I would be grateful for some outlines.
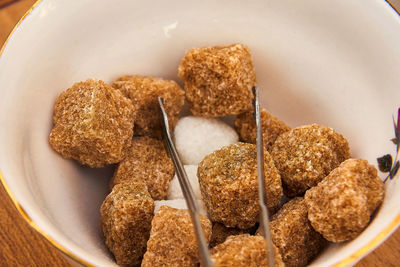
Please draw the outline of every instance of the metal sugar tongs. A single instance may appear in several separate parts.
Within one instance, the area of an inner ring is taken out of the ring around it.
[[[256,123],[257,134],[256,139],[257,159],[258,187],[258,191],[260,210],[260,221],[261,233],[265,239],[268,257],[268,266],[271,267],[275,266],[274,253],[271,238],[269,223],[265,186],[264,158],[264,148],[261,127],[260,113],[259,96],[259,89],[256,85],[252,87],[253,97],[254,95],[253,104],[254,111],[253,115]]]
[[[169,129],[168,117],[165,111],[164,104],[164,100],[162,97],[158,97],[160,107],[163,118],[162,120],[164,141],[165,141],[168,153],[173,162],[179,182],[182,191],[187,205],[188,207],[192,222],[194,226],[195,234],[199,250],[199,255],[200,261],[202,266],[207,267],[212,267],[213,265],[210,256],[207,243],[201,226],[200,219],[200,210],[196,199],[194,195],[193,190],[190,184],[182,163],[177,152],[175,145],[172,140]]]

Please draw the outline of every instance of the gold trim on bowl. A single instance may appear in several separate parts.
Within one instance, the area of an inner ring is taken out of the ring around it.
[[[333,266],[336,267],[340,267],[347,266],[353,263],[354,264],[359,261],[362,257],[373,251],[375,247],[379,245],[379,243],[384,241],[392,231],[394,231],[400,223],[400,212],[393,221],[383,230],[372,240],[361,248],[359,249],[351,255],[346,258],[342,260],[338,263]]]
[[[83,259],[82,259],[62,246],[62,245],[52,238],[43,230],[32,220],[24,209],[19,203],[14,196],[5,180],[3,175],[0,170],[0,181],[14,205],[20,214],[29,225],[41,235],[53,246],[69,258],[79,264],[90,267],[94,266],[89,263]],[[21,18],[18,22],[14,27],[7,38],[0,50],[0,58],[3,53],[8,42],[15,31],[26,17],[43,1],[41,0],[37,0],[27,11]]]
[[[11,191],[2,174],[0,170],[0,181],[16,208],[20,214],[30,226],[40,234],[52,245],[60,251],[71,259],[80,264],[88,267],[94,266],[79,257],[72,252],[68,250],[55,240],[51,237],[34,222],[29,216],[24,209],[19,203]],[[377,246],[386,239],[391,232],[400,224],[400,212],[393,221],[372,240],[352,254],[333,266],[337,267],[341,267],[356,263],[364,256],[365,256],[369,253]],[[12,35],[22,22],[43,0],[37,0],[33,5],[22,17],[18,22],[11,32],[0,50],[0,57],[2,54],[6,46]],[[399,11],[387,0],[385,0],[389,5],[396,13],[400,15]]]
[[[394,4],[392,4],[390,0],[385,0],[386,3],[399,15],[400,15],[399,9],[398,11]]]
[[[37,0],[28,10],[21,18],[18,22],[14,27],[7,38],[2,47],[0,50],[0,56],[1,56],[9,40],[16,29],[22,22],[33,10],[35,8],[39,5],[42,0]]]
[[[11,200],[20,214],[30,226],[40,234],[52,245],[64,254],[76,262],[82,265],[91,267],[92,265],[83,259],[75,255],[70,251],[65,248],[59,243],[51,237],[34,222],[30,217],[25,210],[19,203],[11,191],[0,170],[0,181]]]

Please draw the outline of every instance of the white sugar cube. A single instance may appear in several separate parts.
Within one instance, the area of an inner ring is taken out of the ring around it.
[[[198,180],[197,173],[197,165],[184,165],[184,168],[187,174],[188,178],[189,181],[191,185],[196,198],[198,199],[202,199]],[[176,173],[175,175],[171,181],[170,184],[167,195],[167,199],[171,200],[174,199],[184,199],[184,198]]]
[[[225,146],[238,142],[238,135],[232,127],[218,119],[212,118],[205,118],[192,116],[188,116],[180,119],[177,124],[174,131],[175,145],[183,163],[187,165],[196,165],[207,155]]]

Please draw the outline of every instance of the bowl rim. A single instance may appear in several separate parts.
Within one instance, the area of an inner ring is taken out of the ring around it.
[[[0,169],[0,181],[10,199],[21,216],[28,224],[32,228],[44,238],[49,243],[65,256],[77,263],[81,265],[90,267],[95,266],[82,258],[63,246],[60,242],[55,240],[32,219],[25,210],[14,195],[7,183]],[[392,232],[394,232],[400,224],[400,211],[393,220],[385,228],[366,244],[350,255],[333,265],[335,267],[349,266],[358,262],[362,258],[371,252],[388,238]],[[4,43],[0,49],[0,58],[2,55],[8,42],[16,30],[25,19],[43,0],[37,0],[26,12],[20,19],[9,34]],[[396,7],[387,0],[383,0],[396,14],[400,16],[400,10],[397,10]],[[400,176],[399,172],[396,176]]]

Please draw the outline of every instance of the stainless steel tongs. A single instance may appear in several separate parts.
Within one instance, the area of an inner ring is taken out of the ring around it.
[[[169,128],[168,118],[164,108],[164,100],[162,97],[158,97],[160,107],[163,118],[162,122],[163,124],[163,134],[169,156],[170,156],[173,162],[182,192],[186,201],[194,228],[197,242],[199,250],[199,256],[202,266],[207,267],[212,267],[213,265],[209,252],[207,243],[201,226],[200,219],[200,210],[196,199],[194,195],[193,190],[189,182],[188,178],[171,137],[170,133]]]
[[[195,231],[196,238],[199,249],[199,255],[202,266],[209,267],[213,266],[208,249],[208,248],[200,222],[199,211],[198,204],[194,196],[193,190],[189,182],[185,171],[170,134],[169,127],[168,118],[164,108],[164,101],[162,97],[158,98],[163,118],[163,134],[169,155],[173,161],[179,182],[191,216]],[[257,150],[258,191],[260,210],[260,221],[261,233],[265,239],[268,258],[268,266],[272,267],[275,266],[274,253],[272,245],[266,201],[264,162],[264,149],[261,128],[259,98],[259,92],[258,87],[253,87],[252,89],[254,97],[253,103],[254,111],[253,115],[256,122],[257,132],[256,142]]]
[[[254,111],[253,115],[256,123],[257,134],[256,139],[257,159],[258,183],[258,190],[260,210],[260,221],[261,233],[265,239],[268,256],[268,266],[271,267],[275,266],[274,253],[271,238],[269,223],[267,204],[265,185],[264,159],[264,148],[261,127],[260,113],[259,96],[259,89],[256,85],[252,89],[254,98],[253,101],[253,105]]]

